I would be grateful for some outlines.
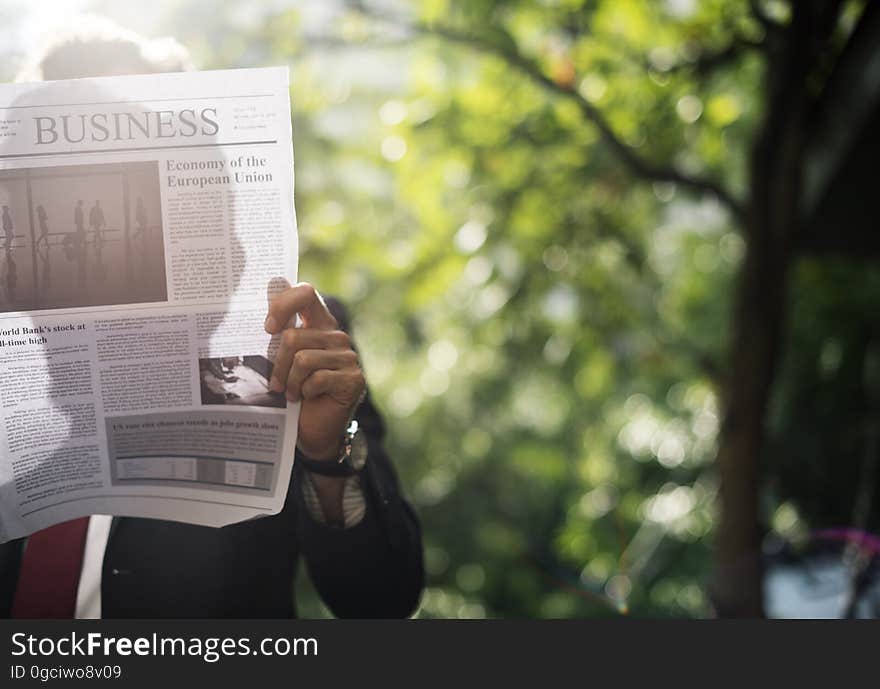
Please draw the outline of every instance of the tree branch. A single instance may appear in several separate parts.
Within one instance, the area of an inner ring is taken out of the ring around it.
[[[730,43],[722,48],[712,51],[701,52],[695,60],[680,62],[660,71],[664,74],[669,74],[688,70],[693,71],[699,75],[705,76],[717,69],[733,62],[750,50],[764,48],[764,43],[738,34]]]
[[[650,182],[670,182],[696,193],[713,195],[728,209],[740,223],[744,220],[745,213],[744,206],[718,181],[688,173],[671,165],[661,165],[644,158],[619,138],[605,117],[596,107],[569,85],[558,83],[544,73],[539,64],[521,53],[512,41],[505,47],[484,37],[439,24],[426,24],[375,10],[362,0],[345,0],[349,8],[370,18],[396,26],[412,33],[437,36],[503,60],[520,71],[540,86],[574,102],[585,118],[596,127],[604,143],[611,151],[634,176]]]
[[[591,103],[570,86],[558,83],[545,74],[538,64],[513,48],[501,48],[491,41],[441,25],[410,24],[409,28],[418,33],[439,36],[448,40],[466,45],[477,50],[500,58],[526,75],[533,81],[548,90],[571,100],[578,106],[585,118],[597,128],[604,143],[635,176],[651,182],[671,182],[695,192],[712,194],[731,211],[738,220],[743,220],[745,210],[737,199],[717,181],[689,174],[672,166],[659,165],[643,158],[631,147],[619,138],[601,112]]]

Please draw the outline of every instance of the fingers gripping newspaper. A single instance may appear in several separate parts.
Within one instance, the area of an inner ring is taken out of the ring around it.
[[[267,388],[278,340],[263,333],[268,298],[296,280],[298,248],[293,200],[293,161],[287,68],[259,69],[103,78],[0,86],[0,453],[0,543],[60,522],[91,514],[149,517],[218,526],[278,512],[284,504],[294,456],[299,408]]]

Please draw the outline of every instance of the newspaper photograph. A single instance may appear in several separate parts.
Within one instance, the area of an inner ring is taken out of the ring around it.
[[[94,514],[158,518],[216,527],[281,511],[285,500],[293,462],[299,407],[268,388],[277,342],[262,329],[269,298],[297,278],[297,247],[288,73],[286,67],[86,79],[0,86],[0,371],[0,542],[21,537],[59,522]]]

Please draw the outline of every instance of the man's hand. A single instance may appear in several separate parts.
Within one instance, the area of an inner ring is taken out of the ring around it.
[[[337,458],[343,434],[354,408],[360,401],[365,388],[364,376],[348,335],[339,329],[337,321],[328,310],[319,293],[309,283],[300,283],[276,295],[270,303],[265,328],[268,333],[282,335],[269,388],[276,392],[285,391],[289,401],[302,401],[299,424],[298,446],[309,457],[317,460]],[[300,328],[287,327],[298,313],[304,325]]]

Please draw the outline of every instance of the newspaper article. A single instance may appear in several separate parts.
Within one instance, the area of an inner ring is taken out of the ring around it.
[[[278,512],[284,504],[293,461],[299,408],[268,388],[277,341],[262,330],[268,298],[296,278],[298,249],[293,197],[293,164],[288,75],[286,67],[88,79],[0,86],[0,454],[0,543],[60,522],[91,514],[150,517],[217,526]]]

